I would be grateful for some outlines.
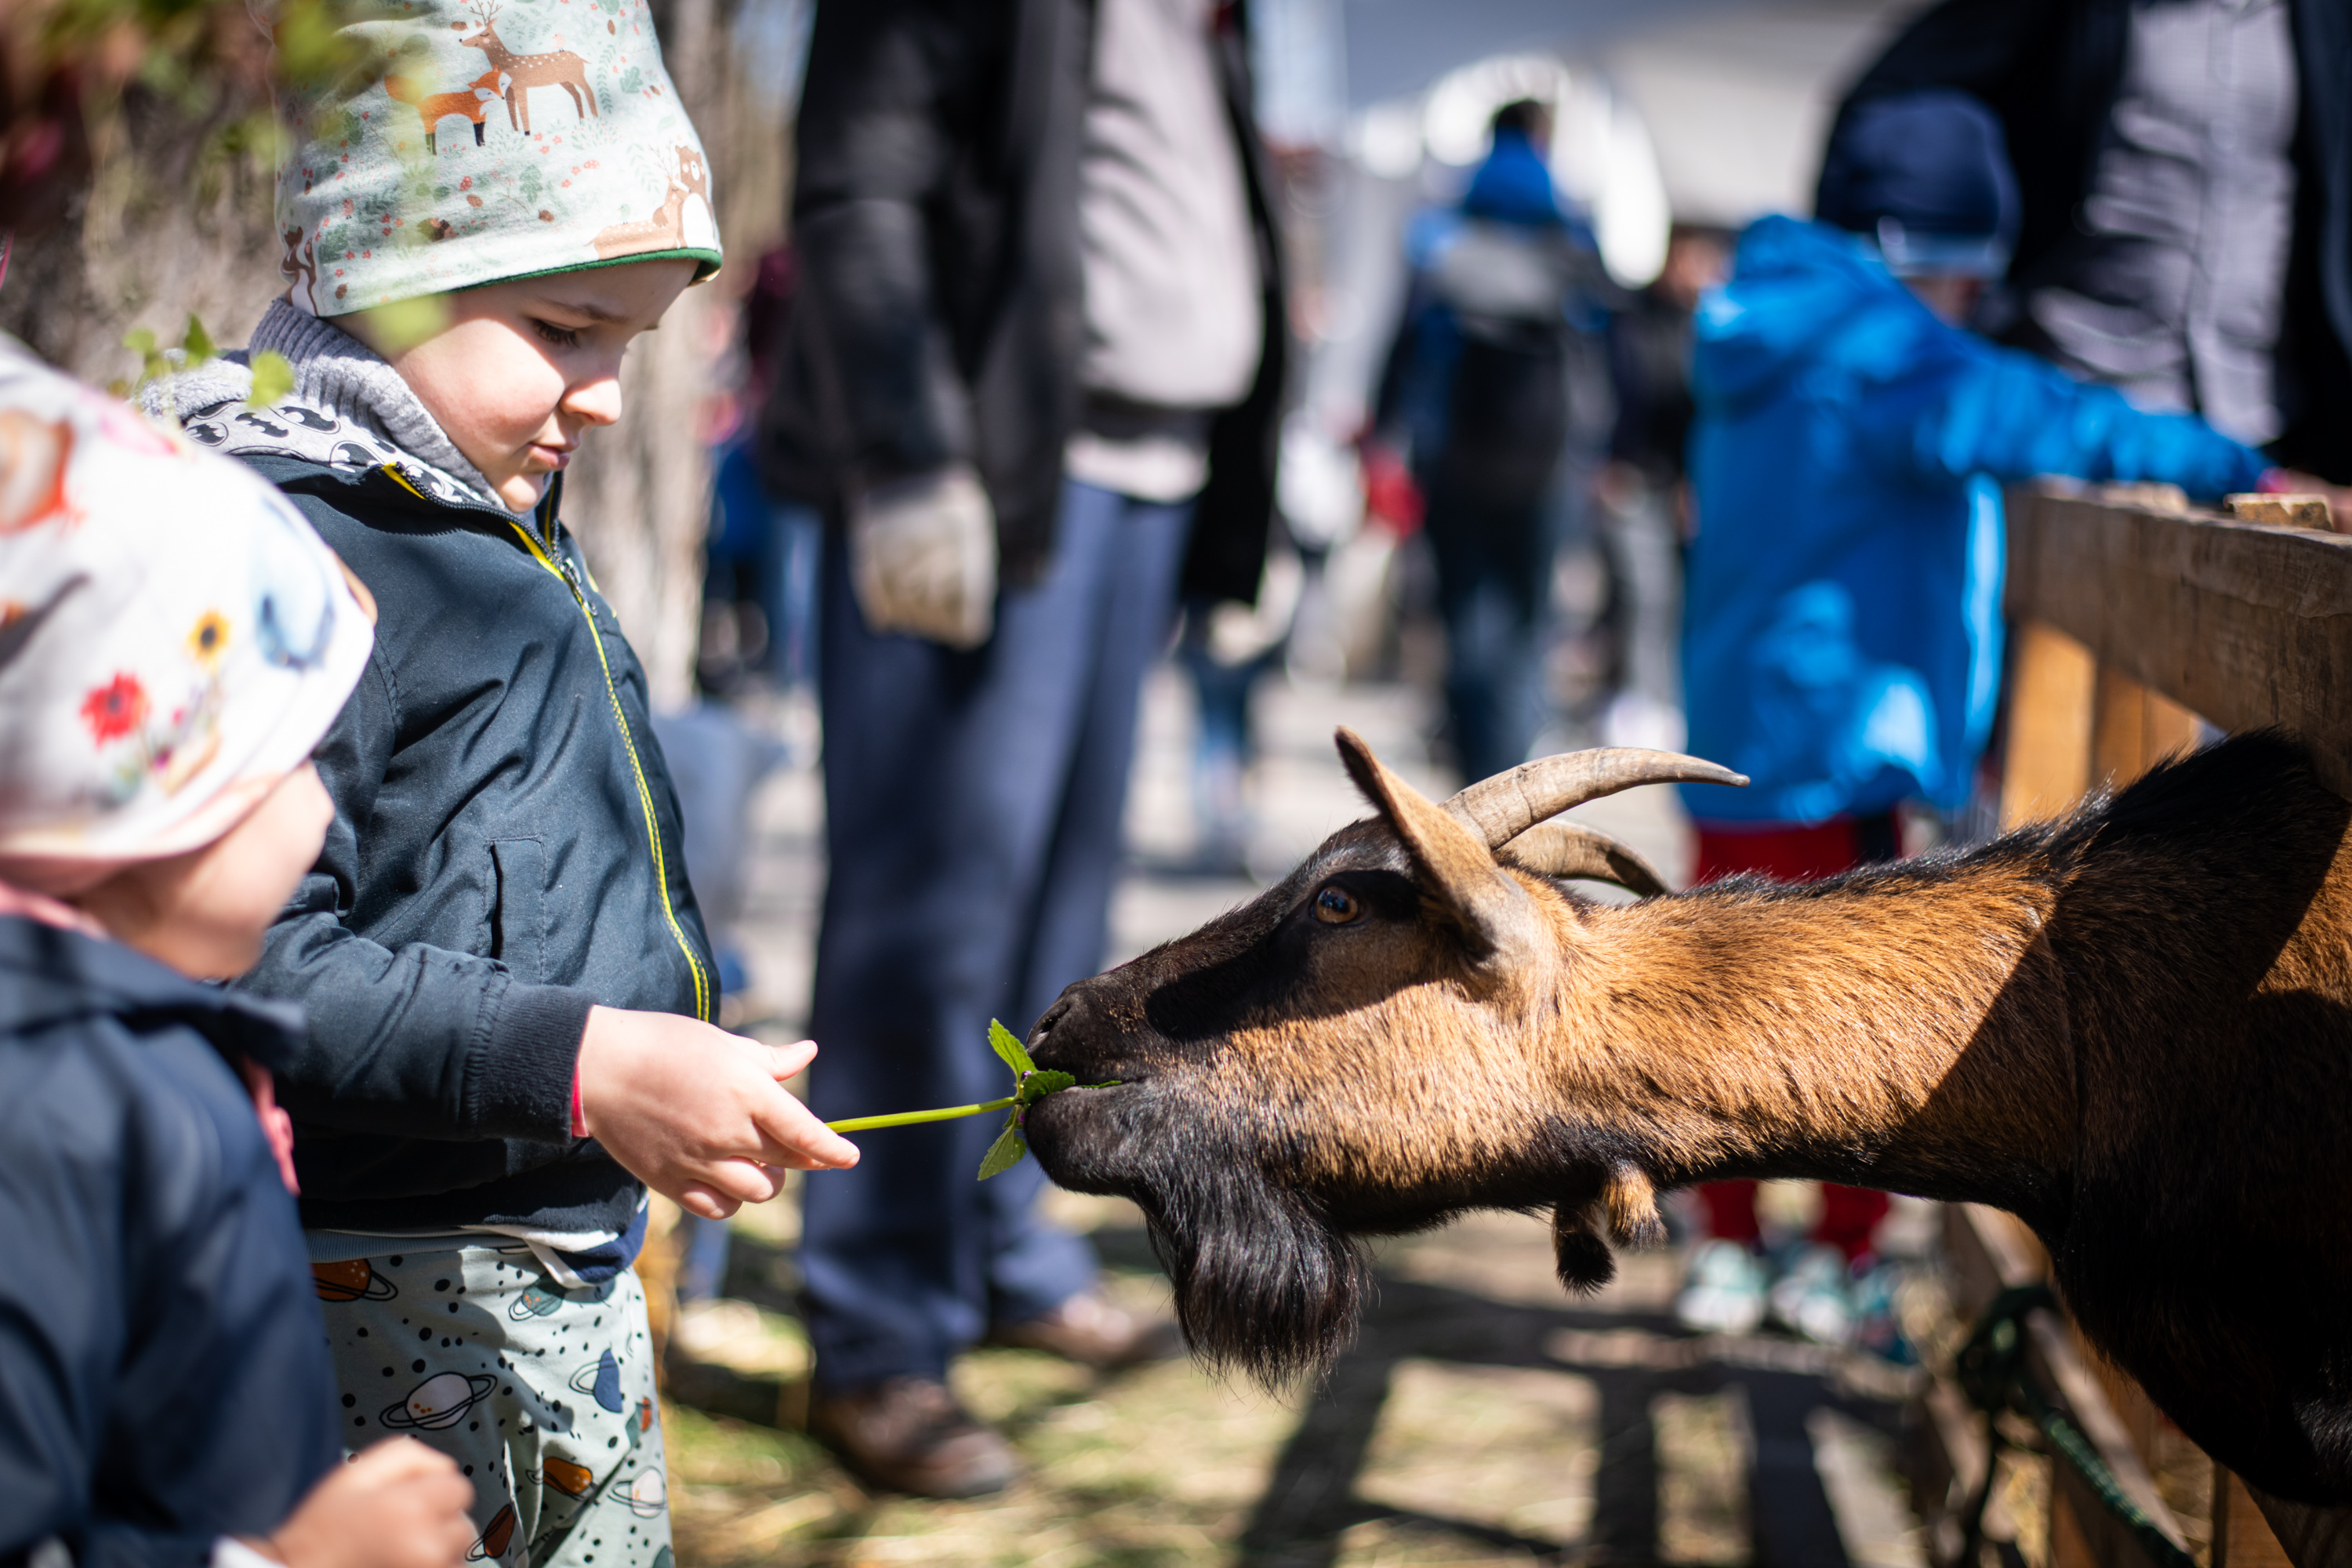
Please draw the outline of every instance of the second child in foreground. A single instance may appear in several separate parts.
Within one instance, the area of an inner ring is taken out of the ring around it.
[[[318,852],[331,810],[308,757],[362,671],[371,644],[366,605],[285,500],[235,463],[190,447],[0,340],[0,1560],[178,1568],[455,1568],[477,1534],[465,1511],[475,1491],[450,1460],[402,1436],[341,1464],[340,1417],[294,1204],[288,1135],[271,1080],[297,1047],[289,1011],[209,984],[249,966],[276,912]],[[307,631],[299,657],[265,629],[299,625]]]
[[[184,377],[176,399],[192,437],[240,456],[281,487],[383,606],[373,658],[317,760],[336,810],[324,847],[246,984],[306,1007],[305,1044],[281,1078],[349,1443],[409,1431],[456,1458],[477,1489],[478,1560],[667,1568],[667,1489],[644,1295],[634,1270],[650,1185],[705,1216],[775,1195],[783,1167],[847,1166],[856,1154],[781,1088],[815,1047],[772,1048],[713,1027],[715,966],[684,872],[677,804],[649,721],[646,678],[559,515],[562,472],[589,430],[619,418],[622,353],[720,258],[699,142],[677,105],[649,28],[604,28],[543,0],[485,14],[438,3],[367,29],[392,66],[341,100],[308,104],[278,190],[289,287],[252,338],[293,363],[294,397],[260,416],[241,413],[242,369]],[[538,134],[489,115],[480,142],[420,123],[413,86],[476,75],[486,54],[551,50],[583,50],[596,115],[552,119],[560,94],[541,92]]]

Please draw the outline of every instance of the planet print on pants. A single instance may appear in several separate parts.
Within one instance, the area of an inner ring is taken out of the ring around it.
[[[593,1474],[587,1467],[550,1455],[543,1462],[542,1479],[545,1485],[569,1497],[579,1498],[585,1495],[593,1483]]]
[[[380,1301],[396,1298],[398,1291],[392,1279],[375,1273],[367,1258],[312,1264],[315,1290],[320,1300],[331,1302]]]
[[[560,1311],[567,1303],[563,1296],[541,1285],[532,1285],[521,1290],[508,1309],[508,1316],[514,1321],[524,1321],[532,1318],[546,1317]]]
[[[619,1500],[635,1514],[641,1518],[651,1518],[659,1514],[667,1506],[667,1483],[664,1470],[657,1468],[643,1470],[620,1495]]]
[[[386,1428],[439,1430],[455,1425],[472,1406],[489,1394],[497,1384],[497,1378],[489,1374],[467,1374],[453,1371],[437,1373],[416,1385],[404,1400],[386,1407],[378,1419]]]
[[[603,1352],[598,1363],[580,1368],[570,1380],[570,1387],[576,1392],[592,1395],[599,1406],[609,1413],[620,1414],[625,1406],[617,1362],[609,1348]]]
[[[503,1556],[509,1548],[516,1527],[517,1518],[513,1504],[509,1502],[501,1508],[467,1554],[467,1561],[478,1562]]]

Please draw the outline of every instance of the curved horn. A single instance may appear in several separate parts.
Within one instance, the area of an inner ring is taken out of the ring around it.
[[[1534,826],[1570,807],[1639,784],[1677,781],[1745,786],[1748,778],[1728,769],[1686,755],[1631,748],[1600,748],[1540,758],[1465,787],[1446,802],[1444,809],[1484,837],[1490,849],[1499,847]]]
[[[1669,891],[1661,876],[1636,853],[1610,836],[1580,824],[1553,823],[1529,827],[1494,853],[1503,863],[1549,878],[1591,879],[1612,883],[1646,899]]]

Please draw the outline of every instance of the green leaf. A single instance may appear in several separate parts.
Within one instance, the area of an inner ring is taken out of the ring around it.
[[[154,355],[157,350],[155,335],[152,330],[144,328],[137,328],[126,334],[122,341],[124,347],[143,359]]]
[[[183,344],[186,368],[193,368],[217,355],[217,347],[197,316],[191,312],[188,319]]]
[[[1012,1168],[1019,1163],[1026,1152],[1019,1129],[1016,1110],[1015,1114],[1009,1118],[1004,1127],[987,1152],[979,1172],[979,1179],[985,1180]]]
[[[252,355],[249,367],[252,374],[252,386],[247,401],[248,406],[259,408],[270,407],[290,396],[293,391],[294,376],[291,365],[283,354],[272,350],[263,350]]]
[[[1038,1069],[1026,1074],[1021,1081],[1018,1098],[1024,1107],[1033,1105],[1046,1096],[1075,1086],[1077,1081],[1072,1074],[1056,1070]]]
[[[999,1021],[992,1018],[989,1032],[990,1044],[996,1053],[1017,1076],[1033,1072],[1036,1069],[1020,1040]]]

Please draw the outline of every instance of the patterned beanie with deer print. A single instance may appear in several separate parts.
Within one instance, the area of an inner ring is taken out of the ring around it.
[[[509,279],[657,258],[693,259],[698,282],[717,272],[722,258],[702,145],[665,69],[647,0],[362,0],[345,10],[344,37],[360,64],[335,92],[296,104],[295,146],[279,169],[275,205],[284,275],[295,307],[319,318]]]

